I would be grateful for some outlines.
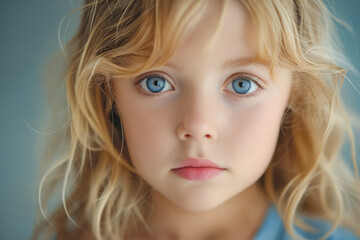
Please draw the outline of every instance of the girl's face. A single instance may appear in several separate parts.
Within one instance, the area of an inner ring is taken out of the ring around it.
[[[226,7],[225,18],[213,45],[205,47],[213,36],[219,11],[218,1],[209,1],[206,10],[195,28],[183,40],[170,60],[161,67],[149,70],[133,78],[117,80],[113,82],[114,95],[117,103],[131,160],[141,177],[156,190],[154,194],[161,194],[181,208],[190,211],[206,211],[218,206],[255,183],[265,171],[271,160],[276,145],[283,114],[287,104],[291,86],[292,73],[285,69],[276,69],[274,82],[270,78],[269,66],[254,61],[257,51],[253,43],[255,42],[254,27],[248,14],[238,1],[230,1]],[[211,164],[207,161],[196,161],[196,159],[208,159]],[[192,162],[188,158],[196,158]]]

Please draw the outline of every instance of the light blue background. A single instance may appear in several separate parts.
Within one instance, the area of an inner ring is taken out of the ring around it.
[[[37,198],[36,194],[38,161],[35,150],[36,142],[39,134],[29,128],[28,124],[36,130],[44,130],[42,123],[43,107],[46,100],[42,84],[42,74],[45,65],[54,52],[59,49],[57,41],[57,30],[61,20],[73,7],[78,5],[80,1],[60,0],[14,0],[8,1],[0,0],[0,114],[0,239],[8,240],[28,239],[32,231],[35,220],[35,214],[37,210]],[[349,23],[356,33],[352,36],[346,31],[341,31],[347,55],[359,71],[360,67],[360,36],[360,19],[359,15],[360,5],[360,0],[335,0],[336,10],[340,17]],[[345,97],[346,103],[351,105],[352,109],[360,113],[360,96],[351,88],[349,84],[345,83]],[[350,76],[360,90],[360,77],[350,73]]]

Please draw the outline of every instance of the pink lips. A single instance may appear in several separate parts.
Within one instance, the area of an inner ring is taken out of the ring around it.
[[[226,169],[220,167],[212,161],[205,159],[188,158],[183,162],[176,168],[171,170],[174,172],[174,173],[183,178],[190,180],[205,180],[216,177],[218,175]]]

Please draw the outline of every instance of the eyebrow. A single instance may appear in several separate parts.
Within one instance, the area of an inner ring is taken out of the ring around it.
[[[172,62],[168,61],[170,62],[168,62],[163,66],[166,66],[176,70],[178,72],[180,72],[180,67],[176,64]]]
[[[258,65],[266,67],[269,67],[270,65],[270,64],[255,58],[251,57],[245,57],[243,58],[233,59],[225,62],[222,67],[222,69],[227,69],[238,66],[239,66]],[[180,67],[174,63],[172,62],[168,62],[164,65],[177,70],[175,71],[180,71]]]
[[[245,58],[233,59],[228,61],[224,63],[223,68],[224,69],[226,69],[238,66],[239,66],[258,65],[266,67],[269,67],[270,65],[269,63],[262,61],[256,58],[250,57],[243,57]]]

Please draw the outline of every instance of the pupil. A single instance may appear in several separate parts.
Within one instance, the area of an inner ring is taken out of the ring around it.
[[[244,82],[242,81],[239,82],[239,87],[242,88],[244,87]]]

